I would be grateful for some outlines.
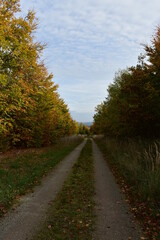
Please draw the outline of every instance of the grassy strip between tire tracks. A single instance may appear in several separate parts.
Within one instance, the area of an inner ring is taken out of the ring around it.
[[[7,211],[15,202],[22,195],[32,190],[34,186],[39,184],[41,179],[52,169],[68,154],[83,140],[78,139],[73,142],[57,144],[47,149],[43,152],[38,152],[26,154],[22,156],[17,157],[13,159],[11,158],[1,159],[0,164],[0,217],[2,217]]]
[[[95,203],[94,202],[94,169],[92,153],[92,147],[90,139],[83,149],[77,162],[73,167],[72,171],[70,175],[63,185],[62,189],[55,200],[52,204],[48,212],[48,216],[46,221],[44,225],[40,231],[32,240],[78,240],[88,240],[92,239],[93,226],[95,221],[94,208]]]
[[[159,170],[158,166],[156,169],[156,173],[147,168],[145,168],[146,160],[143,154],[144,148],[131,143],[129,144],[120,142],[116,139],[101,139],[95,138],[96,142],[101,150],[111,169],[116,178],[116,179],[122,190],[122,192],[126,194],[126,201],[131,205],[131,210],[140,222],[142,226],[147,239],[152,240],[156,240],[160,239],[160,214],[159,209],[160,205],[159,198],[159,191],[157,191],[159,184],[156,182],[160,179],[157,173]],[[154,179],[151,181],[152,177]],[[156,179],[157,181],[152,181]]]

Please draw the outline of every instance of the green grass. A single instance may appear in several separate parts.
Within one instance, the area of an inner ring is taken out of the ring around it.
[[[82,151],[80,156],[77,162],[74,166],[72,172],[68,178],[65,182],[62,189],[53,203],[48,212],[48,216],[46,221],[40,232],[32,239],[37,240],[85,240],[91,240],[95,218],[94,211],[94,170],[92,152],[92,148],[91,141],[88,141],[86,145]]]
[[[14,158],[8,158],[0,160],[0,216],[1,218],[14,203],[19,197],[27,192],[32,190],[35,185],[40,184],[40,180],[53,168],[68,154],[82,141],[77,139],[77,141],[71,142],[69,144],[65,143],[58,144],[45,150],[44,152],[36,153],[25,154],[21,156]]]
[[[112,138],[102,138],[100,139],[96,139],[96,142],[102,151],[123,191],[127,194],[134,213],[141,222],[150,239],[160,239],[160,235],[158,235],[160,231],[160,166],[160,145],[158,141],[154,142],[145,141],[139,140],[120,140]]]

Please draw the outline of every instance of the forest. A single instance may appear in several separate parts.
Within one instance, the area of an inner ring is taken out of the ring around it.
[[[0,16],[0,98],[0,150],[3,151],[9,148],[16,147],[36,147],[45,146],[55,142],[59,138],[66,135],[77,133],[78,125],[71,117],[69,110],[63,99],[58,95],[58,86],[53,81],[53,75],[48,72],[42,59],[42,56],[45,45],[35,40],[35,34],[38,26],[34,11],[29,11],[26,17],[21,17],[21,12],[19,0],[10,0],[8,1],[1,1]]]
[[[108,86],[108,95],[103,103],[102,103],[96,107],[96,112],[94,116],[94,128],[95,132],[102,133],[109,136],[124,137],[158,138],[160,137],[160,27],[158,27],[156,32],[153,37],[150,45],[144,45],[144,53],[139,55],[137,65],[129,67],[126,69],[118,71],[115,75],[114,82]]]

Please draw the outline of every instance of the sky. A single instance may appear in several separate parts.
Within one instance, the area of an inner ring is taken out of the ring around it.
[[[115,73],[120,69],[124,69],[129,66],[136,65],[138,56],[143,50],[142,43],[148,44],[155,32],[156,28],[160,23],[160,0],[70,0],[21,0],[22,15],[26,16],[28,10],[32,9],[36,12],[36,16],[39,24],[37,29],[36,38],[43,43],[47,43],[47,47],[44,52],[43,58],[47,67],[49,72],[52,72],[54,76],[53,81],[59,85],[59,94],[64,99],[68,106],[71,114],[74,119],[80,122],[88,122],[93,121],[93,116],[95,111],[95,107],[103,101],[107,95],[107,89],[109,84],[113,82]]]

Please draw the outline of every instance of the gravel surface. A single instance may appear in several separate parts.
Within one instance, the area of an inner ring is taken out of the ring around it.
[[[61,188],[65,180],[69,174],[73,165],[77,159],[80,153],[86,142],[85,141],[81,144],[72,152],[66,157],[64,159],[47,177],[43,179],[41,186],[36,187],[33,193],[27,195],[22,198],[19,207],[7,214],[6,217],[1,220],[0,225],[0,240],[23,240],[30,239],[34,233],[45,219],[47,210],[51,201],[55,199],[57,193]]]
[[[129,211],[129,208],[126,203],[124,197],[121,192],[111,172],[108,167],[106,162],[96,144],[93,141],[93,151],[95,163],[96,192],[96,196],[95,198],[97,207],[96,208],[97,219],[96,230],[93,239],[96,240],[127,240],[131,239],[133,240],[137,240],[141,239],[142,234],[138,225],[133,222],[133,217]]]

